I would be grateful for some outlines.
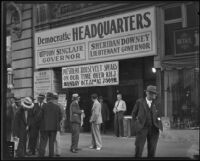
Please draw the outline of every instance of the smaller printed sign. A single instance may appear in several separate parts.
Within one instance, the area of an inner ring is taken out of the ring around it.
[[[175,55],[191,54],[197,52],[199,48],[199,32],[197,28],[183,28],[185,29],[178,30],[174,32],[175,46]]]
[[[58,104],[59,102],[62,106],[63,105],[64,108],[66,108],[67,102],[66,98],[66,94],[58,94]]]
[[[118,61],[114,61],[116,62],[109,62],[96,64],[92,64],[79,66],[75,66],[62,68],[62,88],[71,88],[80,87],[99,86],[114,85],[119,84],[119,70]]]

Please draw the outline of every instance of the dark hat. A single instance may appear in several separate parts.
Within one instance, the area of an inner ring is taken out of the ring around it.
[[[104,99],[103,96],[99,96],[99,99]]]
[[[58,95],[55,91],[53,94],[53,98],[56,99],[58,99]]]
[[[40,98],[45,98],[45,95],[41,93],[37,96]]]
[[[6,97],[7,95],[7,98],[14,98],[14,93],[7,93]]]
[[[54,96],[52,92],[47,92],[46,97],[47,98],[54,98]]]
[[[151,92],[157,94],[156,86],[151,85],[147,86],[147,87],[146,91]]]
[[[14,97],[15,101],[16,102],[20,102],[21,100],[22,99],[18,97]]]

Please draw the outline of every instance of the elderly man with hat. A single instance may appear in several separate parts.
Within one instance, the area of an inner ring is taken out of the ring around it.
[[[33,108],[32,111],[32,122],[30,128],[29,142],[28,146],[29,148],[29,152],[31,155],[35,155],[36,149],[37,144],[39,144],[39,134],[40,122],[38,120],[39,112],[40,114],[41,110],[45,104],[44,102],[45,96],[44,94],[40,93],[37,98],[37,103],[35,103]]]
[[[22,157],[29,154],[26,153],[26,151],[27,135],[30,127],[32,114],[31,111],[31,110],[34,106],[34,105],[30,97],[24,97],[26,98],[22,99],[21,104],[22,106],[16,113],[14,124],[14,132],[15,130],[14,137],[15,137],[19,138],[19,142],[16,154],[17,154],[18,157]]]
[[[84,110],[81,110],[79,104],[80,98],[78,94],[76,93],[72,95],[72,103],[70,105],[70,114],[71,130],[72,135],[71,142],[72,140],[71,144],[71,148],[70,151],[73,153],[77,153],[78,151],[78,144],[80,131],[81,123],[81,114],[84,113]]]
[[[47,142],[49,139],[49,157],[53,157],[54,155],[54,143],[56,138],[56,134],[59,129],[61,118],[62,120],[62,114],[60,108],[57,104],[54,103],[54,96],[52,92],[48,92],[46,96],[47,103],[44,105],[41,111],[39,118],[40,121],[41,119],[41,126],[40,130],[41,134],[40,141],[39,156],[44,158]]]
[[[155,157],[156,148],[159,136],[159,128],[162,132],[163,128],[162,123],[159,115],[158,108],[155,102],[156,97],[157,93],[156,86],[150,85],[148,85],[146,91],[146,96],[145,98],[141,98],[137,100],[132,112],[132,129],[133,135],[136,135],[135,148],[135,157],[138,158],[142,157],[142,154],[146,140],[147,138],[147,146],[148,156],[146,157],[150,158]]]

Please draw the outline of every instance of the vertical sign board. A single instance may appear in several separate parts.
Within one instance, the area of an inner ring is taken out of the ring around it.
[[[44,31],[36,32],[34,36],[35,58],[35,68],[44,68],[65,66],[85,64],[117,60],[140,57],[156,55],[157,51],[156,42],[155,7],[144,8],[146,9],[137,10],[117,15],[90,21],[66,26],[52,29]]]
[[[56,79],[55,74],[53,70],[45,70],[41,71],[35,71],[34,74],[34,98],[35,98],[40,94],[38,93],[42,93],[46,94],[46,93],[51,91],[53,92],[57,92],[57,89],[55,83],[56,81],[57,83]]]
[[[62,88],[71,88],[97,86],[115,85],[119,84],[119,68],[118,61],[114,61],[116,62],[108,62],[95,64],[91,64],[79,66],[66,67],[62,68]]]
[[[196,26],[196,28],[185,28],[178,30],[174,32],[175,46],[175,54],[176,56],[186,54],[191,54],[199,51],[199,30]]]

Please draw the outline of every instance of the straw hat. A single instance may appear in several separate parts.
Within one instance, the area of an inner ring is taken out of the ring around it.
[[[22,101],[22,106],[26,108],[30,109],[34,107],[34,105],[31,98],[29,97],[25,97]]]

